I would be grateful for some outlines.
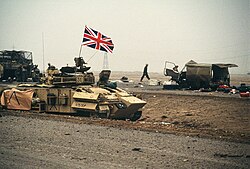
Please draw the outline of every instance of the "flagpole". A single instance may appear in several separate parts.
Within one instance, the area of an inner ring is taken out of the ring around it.
[[[80,46],[79,57],[81,56],[82,46],[83,45]]]

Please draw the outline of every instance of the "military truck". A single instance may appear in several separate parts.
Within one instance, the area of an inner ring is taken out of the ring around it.
[[[19,82],[36,81],[40,80],[39,79],[40,69],[39,71],[38,66],[33,64],[32,52],[26,51],[6,50],[2,50],[4,51],[0,51],[0,80],[3,81],[7,81],[7,80],[11,81],[15,80]]]
[[[235,64],[214,64],[202,63],[198,63],[192,60],[185,64],[184,68],[180,71],[176,70],[177,65],[175,63],[167,61],[165,63],[164,71],[164,75],[167,76],[171,77],[170,81],[174,81],[178,84],[178,88],[188,88],[195,89],[206,88],[204,89],[211,88],[215,88],[219,86],[220,85],[225,85],[230,86],[230,76],[228,68],[235,67],[239,67]],[[163,87],[166,88],[167,86]]]

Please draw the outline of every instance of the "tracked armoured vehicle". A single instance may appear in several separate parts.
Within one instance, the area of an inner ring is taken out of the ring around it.
[[[86,67],[83,58],[78,56],[75,60],[76,65],[71,67],[69,66],[63,67],[59,70],[49,64],[46,74],[46,76],[42,78],[43,84],[23,84],[14,89],[4,90],[1,97],[1,105],[7,109],[22,110],[29,110],[38,112],[57,113],[75,113],[81,115],[85,115],[104,118],[123,119],[138,120],[141,116],[142,112],[142,108],[146,103],[146,102],[119,88],[113,83],[109,83],[110,70],[103,70],[100,74],[98,83],[94,86],[95,80],[93,73],[88,71],[91,67]]]

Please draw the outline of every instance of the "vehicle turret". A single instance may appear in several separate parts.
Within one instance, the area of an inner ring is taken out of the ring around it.
[[[93,73],[91,72],[86,72],[91,68],[84,65],[86,64],[84,61],[82,57],[75,57],[74,62],[75,60],[75,66],[66,66],[61,68],[60,71],[54,66],[50,64],[49,63],[48,68],[45,75],[45,79],[43,81],[48,85],[54,85],[58,86],[63,85],[71,86],[82,85],[90,85],[95,83],[95,79]]]

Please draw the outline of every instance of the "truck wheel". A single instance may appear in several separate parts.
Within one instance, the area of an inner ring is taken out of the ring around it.
[[[196,90],[200,89],[201,88],[201,84],[199,80],[191,84],[191,89]]]

